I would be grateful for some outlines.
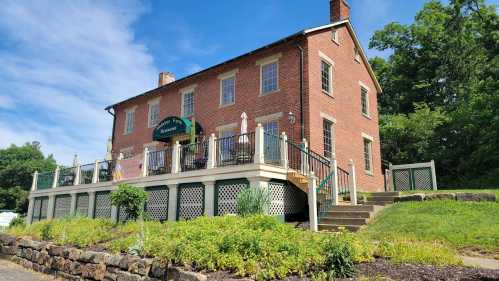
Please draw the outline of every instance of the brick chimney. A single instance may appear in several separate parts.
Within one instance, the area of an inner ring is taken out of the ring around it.
[[[349,18],[350,7],[346,0],[330,0],[330,19],[331,23],[347,19]]]
[[[171,83],[175,81],[175,78],[173,74],[169,72],[162,72],[160,73],[159,74],[159,78],[158,87],[160,87],[167,84]]]

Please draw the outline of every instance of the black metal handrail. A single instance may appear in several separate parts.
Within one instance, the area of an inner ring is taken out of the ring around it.
[[[54,177],[54,172],[41,172],[43,173],[39,173],[37,177],[37,189],[41,190],[45,189],[49,189],[52,188]]]
[[[59,173],[57,181],[57,186],[61,187],[66,186],[70,186],[74,185],[74,182],[76,174],[76,168],[74,167],[62,167],[59,169]]]
[[[196,143],[183,145],[180,148],[180,170],[181,172],[197,170],[204,169],[207,167],[208,147],[208,141],[205,141]]]
[[[216,166],[219,167],[234,165],[239,165],[253,163],[255,148],[254,144],[255,142],[255,132],[249,132],[251,133],[244,134],[221,138],[215,139],[216,155]]]
[[[172,167],[172,147],[166,147],[166,148],[159,150],[148,152],[148,156],[147,175],[156,175],[167,174],[171,173]]]
[[[90,164],[80,165],[80,175],[79,184],[91,184],[93,181],[94,172],[95,168],[95,164],[94,163]]]
[[[101,182],[113,181],[113,176],[116,165],[116,161],[114,160],[106,160],[98,163],[99,167],[98,171],[99,171],[98,177],[98,181]]]
[[[338,182],[338,194],[341,196],[345,196],[350,194],[349,183],[349,172],[339,167],[337,168]]]
[[[280,153],[281,140],[280,136],[264,132],[264,162],[267,164],[276,165],[280,165],[281,163],[281,151]]]

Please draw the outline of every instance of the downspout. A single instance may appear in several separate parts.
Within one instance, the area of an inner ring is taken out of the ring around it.
[[[304,69],[304,51],[302,47],[298,44],[297,47],[299,49],[300,53],[300,141],[304,139],[305,137],[305,132],[304,113],[304,104],[303,106],[304,98],[304,73],[303,75]]]
[[[114,143],[115,133],[116,117],[115,113],[111,112],[111,109],[115,109],[113,108],[107,108],[106,110],[112,117],[113,115],[113,121],[112,134],[111,141],[112,147],[114,150]]]

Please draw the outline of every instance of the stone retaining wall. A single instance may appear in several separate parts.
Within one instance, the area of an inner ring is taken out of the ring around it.
[[[47,274],[66,280],[95,280],[118,281],[149,281],[172,280],[205,281],[208,278],[203,274],[186,271],[180,268],[165,264],[153,259],[142,258],[130,255],[114,255],[103,252],[88,251],[70,247],[58,246],[48,242],[40,242],[31,240],[24,238],[17,238],[4,234],[0,234],[0,252],[4,258],[6,257],[28,269]]]
[[[483,192],[481,193],[430,193],[426,194],[422,193],[418,193],[406,195],[401,195],[393,200],[396,202],[419,201],[442,200],[451,200],[471,202],[496,202],[497,199],[495,193],[487,193]]]

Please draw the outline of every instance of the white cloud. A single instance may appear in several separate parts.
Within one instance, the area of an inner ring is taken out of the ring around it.
[[[200,65],[196,64],[190,64],[186,69],[187,74],[191,74],[201,71],[203,69]]]
[[[0,11],[0,37],[8,42],[8,48],[0,49],[0,147],[32,141],[39,140],[45,153],[53,153],[56,159],[64,164],[70,164],[75,153],[79,154],[81,159],[88,162],[104,157],[107,138],[111,135],[112,117],[104,111],[104,107],[154,87],[157,71],[154,66],[153,60],[146,47],[136,41],[131,26],[136,19],[148,10],[141,2],[132,0],[126,2],[120,1],[119,6],[108,2],[90,1],[3,1]]]

